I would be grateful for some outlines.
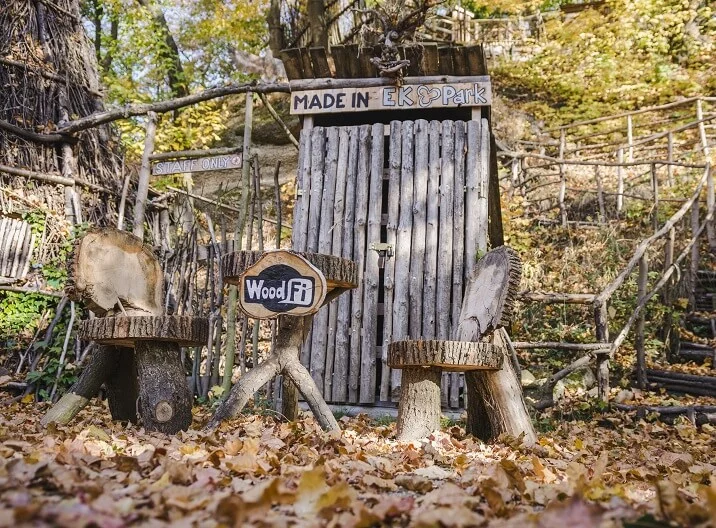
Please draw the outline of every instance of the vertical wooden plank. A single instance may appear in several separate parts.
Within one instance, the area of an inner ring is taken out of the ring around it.
[[[465,51],[468,74],[466,75],[477,76],[487,75],[487,68],[482,45],[465,46]]]
[[[292,233],[292,248],[298,251],[306,251],[311,182],[311,137],[312,135],[310,130],[302,129],[300,137],[297,182],[298,185],[296,203],[294,207],[294,217]]]
[[[465,52],[465,48],[461,46],[455,46],[451,48],[452,50],[453,70],[452,75],[459,76],[465,76],[470,75],[468,71],[467,62]]]
[[[326,131],[325,127],[315,127],[311,133],[311,186],[309,208],[307,238],[306,250],[312,252],[318,252],[319,236],[321,222],[322,200],[325,159],[325,153]]]
[[[559,206],[561,217],[561,222],[563,227],[567,227],[567,216],[565,204],[566,188],[566,174],[564,166],[562,162],[566,146],[566,132],[563,127],[560,132],[559,159],[558,167],[560,176],[560,187],[558,201],[559,199]]]
[[[414,155],[414,122],[405,120],[402,124],[401,171],[400,206],[396,241],[395,258],[395,283],[392,314],[393,318],[393,340],[396,341],[407,338],[409,330],[409,284],[412,231],[412,223]],[[401,371],[395,368],[391,374],[391,383],[394,391],[400,385]]]
[[[369,61],[374,55],[374,48],[371,46],[360,47],[359,55],[358,59],[361,76],[367,78],[372,78],[377,76],[377,67]],[[378,53],[380,52],[378,47]]]
[[[331,228],[332,237],[331,254],[341,256],[343,252],[343,225],[345,206],[346,179],[348,167],[349,143],[349,129],[341,126],[338,130],[338,152],[336,181],[333,208],[333,220]],[[339,305],[336,301],[328,305],[328,333],[326,349],[326,362],[324,384],[324,397],[330,399],[332,395],[334,364],[336,357],[346,351],[337,349],[337,332],[346,330],[337,328]]]
[[[465,258],[465,277],[470,274],[478,257],[487,251],[487,186],[489,175],[489,132],[486,120],[477,121],[467,121],[467,128],[466,193],[465,203],[466,228]]]
[[[703,113],[702,99],[698,98],[696,101],[696,118],[699,122],[698,126],[700,138],[704,160],[709,161],[710,157],[710,150],[707,137]]]
[[[439,226],[439,238],[437,260],[437,294],[436,298],[437,330],[437,339],[446,340],[451,338],[450,334],[451,318],[452,313],[451,298],[454,235],[453,222],[455,156],[454,139],[455,141],[454,125],[453,121],[442,121],[442,149],[440,191]]]
[[[348,78],[350,75],[348,68],[347,49],[342,45],[331,46],[331,55],[332,55],[335,68],[335,78]]]
[[[667,174],[669,186],[674,186],[673,171],[673,165],[670,164],[673,162],[673,155],[674,139],[673,134],[670,130],[667,135],[667,159],[668,163],[667,168]]]
[[[311,131],[311,152],[305,154],[311,158],[310,171],[310,196],[308,205],[306,251],[317,252],[321,217],[321,208],[323,188],[323,177],[325,158],[325,127],[314,127]],[[308,336],[303,345],[301,356],[301,361],[305,366],[310,367],[310,361],[312,342],[312,336]]]
[[[303,78],[314,78],[313,68],[310,55],[306,48],[299,48],[301,59],[303,71]]]
[[[425,257],[424,272],[422,335],[427,339],[436,338],[436,314],[438,237],[440,222],[439,216],[440,186],[440,154],[441,122],[434,120],[429,123],[428,134],[429,147],[427,151],[428,159],[428,175],[426,199],[427,204],[426,213]]]
[[[389,163],[389,171],[386,236],[386,243],[392,246],[394,253],[397,243],[397,231],[400,211],[402,132],[401,122],[393,120],[390,124]],[[391,257],[386,259],[384,269],[384,327],[383,356],[386,357],[389,344],[394,341],[393,321],[394,305],[395,271],[395,254]],[[380,397],[380,401],[387,401],[391,399],[389,386],[384,387],[382,382]],[[389,373],[385,365],[385,372]]]
[[[423,316],[423,294],[426,234],[426,221],[428,174],[428,156],[429,152],[428,131],[428,121],[420,119],[415,121],[415,145],[413,191],[413,202],[412,209],[413,213],[411,247],[409,297],[409,330],[411,339],[419,339],[425,336],[422,328]]]
[[[353,290],[352,307],[351,342],[351,349],[349,369],[349,399],[350,403],[357,403],[359,396],[359,382],[361,359],[361,336],[363,321],[362,311],[363,305],[363,277],[365,270],[366,244],[366,229],[369,187],[371,128],[368,124],[359,127],[358,161],[357,172],[355,210],[354,217],[353,258],[356,262],[360,274],[359,285]]]
[[[652,220],[654,231],[658,231],[658,226],[659,222],[658,218],[659,208],[659,190],[656,167],[656,163],[651,163],[650,168],[651,177],[651,181],[653,200],[653,205]]]
[[[351,332],[351,319],[352,293],[345,293],[338,298],[338,310],[336,336],[336,349],[334,363],[334,372],[332,388],[332,401],[348,402],[348,381],[351,346],[350,336]],[[348,259],[353,259],[353,236],[357,178],[359,131],[359,127],[351,127],[347,129],[349,134],[348,159],[346,178],[344,216],[341,224],[336,225],[336,229],[342,229],[343,235],[341,257]]]
[[[331,72],[328,63],[326,51],[325,47],[310,47],[309,52],[313,68],[313,72],[316,78],[331,78]]]
[[[361,70],[359,60],[359,48],[358,44],[350,44],[345,47],[346,51],[347,68],[350,78],[361,78]]]
[[[418,76],[422,75],[422,57],[423,53],[422,49],[422,45],[406,45],[401,47],[401,53],[404,58],[410,61],[410,63],[407,67],[407,76]]]
[[[452,48],[445,46],[438,48],[439,62],[439,73],[442,75],[453,75],[453,69]]]
[[[465,164],[466,136],[465,123],[457,120],[454,124],[455,139],[454,144],[455,157],[454,162],[454,173],[453,228],[452,283],[452,323],[448,331],[448,336],[454,335],[462,304],[463,290],[465,227]],[[455,408],[459,407],[459,394],[460,384],[465,375],[458,373],[450,373],[450,391],[449,402],[451,407]]]
[[[427,76],[432,76],[440,74],[438,48],[437,44],[423,43],[422,68],[423,74]]]
[[[365,257],[366,261],[365,272],[363,278],[364,290],[363,313],[363,324],[361,352],[360,385],[359,403],[371,403],[375,401],[376,383],[376,374],[377,315],[378,301],[379,277],[378,253],[374,251],[368,251]],[[384,144],[384,125],[380,123],[372,124],[371,137],[369,195],[367,225],[367,245],[380,242],[381,234],[382,199]],[[387,366],[384,360],[382,365]]]
[[[323,190],[321,200],[321,215],[319,227],[318,248],[318,253],[325,254],[331,254],[332,246],[332,240],[333,212],[337,173],[338,151],[338,127],[328,127],[326,130],[327,142],[323,181]],[[328,306],[324,306],[314,317],[312,330],[311,347],[311,375],[322,393],[326,367],[326,353],[328,333]]]
[[[300,52],[298,48],[289,48],[291,49],[286,49],[281,52],[281,57],[289,80],[303,79],[303,65]]]

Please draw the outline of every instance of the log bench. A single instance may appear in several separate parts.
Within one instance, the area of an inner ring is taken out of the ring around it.
[[[402,384],[397,423],[398,440],[409,441],[425,437],[440,428],[441,404],[441,378],[443,372],[464,372],[482,370],[499,370],[502,365],[504,353],[499,347],[490,343],[429,340],[408,340],[391,343],[389,347],[387,364],[394,369],[402,369]]]
[[[313,316],[320,308],[348,290],[357,286],[358,274],[357,266],[353,261],[330,255],[283,250],[265,251],[241,251],[228,254],[222,258],[222,271],[225,282],[239,286],[239,309],[249,317],[260,319],[278,319],[278,331],[274,349],[268,358],[242,376],[219,407],[207,427],[214,428],[222,421],[237,415],[246,405],[253,394],[277,375],[282,374],[292,382],[303,396],[323,430],[339,430],[338,424],[307,369],[299,362],[299,352],[307,335]],[[296,298],[293,292],[306,293],[302,288],[312,282],[310,298]]]

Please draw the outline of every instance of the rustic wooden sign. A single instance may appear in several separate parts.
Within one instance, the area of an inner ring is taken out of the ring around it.
[[[327,292],[326,280],[323,274],[304,257],[288,251],[278,250],[265,253],[255,264],[245,270],[239,280],[239,308],[249,317],[260,319],[271,319],[281,315],[304,316],[317,312],[322,305]]]
[[[199,158],[173,160],[157,162],[152,165],[152,175],[164,175],[180,173],[199,172],[242,168],[242,153],[236,153],[234,154],[222,155]]]
[[[407,84],[400,86],[384,86],[357,88],[336,88],[321,90],[304,90],[291,92],[291,115],[312,114],[361,111],[417,109],[435,108],[487,106],[491,104],[491,86],[488,80],[478,82],[464,82],[441,84]]]

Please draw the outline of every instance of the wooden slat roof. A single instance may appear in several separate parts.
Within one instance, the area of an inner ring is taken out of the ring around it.
[[[281,51],[281,55],[289,80],[321,78],[351,79],[356,78],[374,78],[378,76],[376,67],[370,62],[370,58],[379,55],[379,47],[362,47],[354,45],[331,46],[329,55],[324,47],[302,48],[292,48]],[[407,69],[406,76],[424,76],[447,75],[460,77],[487,75],[487,67],[482,45],[464,46],[445,46],[432,43],[426,43],[400,47],[402,57],[409,59],[411,63]]]

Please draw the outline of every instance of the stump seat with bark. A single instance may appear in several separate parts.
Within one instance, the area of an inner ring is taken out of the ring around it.
[[[180,347],[205,345],[210,331],[207,318],[163,315],[164,276],[154,252],[137,237],[124,231],[106,228],[91,231],[75,243],[70,259],[67,295],[74,300],[81,301],[98,317],[79,323],[79,338],[93,341],[98,345],[76,384],[54,405],[42,419],[43,426],[53,422],[66,425],[99,390],[106,383],[112,419],[135,422],[139,416],[146,430],[174,434],[191,426],[192,399],[180,355]]]
[[[389,344],[388,364],[391,368],[402,369],[402,386],[399,404],[397,435],[400,441],[411,441],[423,438],[439,428],[441,399],[440,386],[442,370],[465,372],[465,389],[467,417],[467,431],[483,440],[492,440],[504,432],[516,437],[521,436],[527,445],[536,442],[536,435],[527,410],[515,366],[517,362],[504,328],[509,322],[521,275],[521,265],[517,253],[504,245],[488,252],[477,263],[467,282],[454,341],[402,341]]]
[[[387,364],[394,369],[402,369],[402,384],[397,423],[398,439],[402,441],[416,440],[427,436],[440,427],[441,405],[441,380],[443,372],[494,371],[500,369],[503,363],[504,351],[501,347],[485,342],[447,341],[431,340],[407,340],[390,343]]]
[[[274,349],[268,358],[242,376],[219,407],[209,424],[209,428],[216,427],[221,421],[238,415],[255,393],[277,375],[282,374],[295,385],[304,398],[323,430],[339,430],[338,424],[306,367],[299,362],[299,352],[307,335],[314,314],[321,307],[348,290],[357,286],[358,280],[357,266],[353,261],[334,256],[312,253],[302,253],[284,250],[266,252],[240,251],[225,255],[222,259],[222,269],[225,282],[239,285],[239,307],[249,317],[260,319],[278,319],[278,331]],[[291,280],[300,282],[299,286],[312,283],[311,299],[289,299],[289,284]],[[291,417],[295,416],[295,411],[290,411]],[[298,401],[293,399],[294,408]]]

